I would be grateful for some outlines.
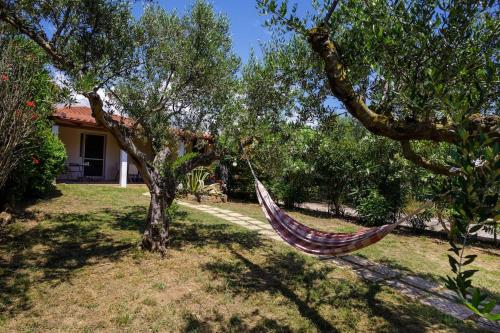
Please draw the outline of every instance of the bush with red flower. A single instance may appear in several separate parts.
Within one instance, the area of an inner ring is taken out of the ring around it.
[[[53,84],[49,73],[45,68],[44,57],[36,45],[18,36],[5,36],[0,41],[0,171],[0,209],[6,200],[12,201],[14,197],[41,195],[52,187],[53,180],[63,167],[65,159],[65,150],[60,140],[51,134],[51,124],[48,117],[52,111],[52,106],[59,93],[58,87]]]

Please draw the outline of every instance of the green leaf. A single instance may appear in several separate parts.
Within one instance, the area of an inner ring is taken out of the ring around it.
[[[451,267],[453,272],[456,273],[457,271],[457,267],[458,263],[456,259],[450,255],[448,255],[448,257],[449,263]]]
[[[495,306],[496,305],[496,301],[495,300],[491,300],[491,301],[484,305],[481,310],[484,313],[491,313],[491,312]]]
[[[463,266],[467,265],[473,262],[477,256],[478,255],[469,255],[465,256],[466,260],[462,263]]]
[[[464,279],[467,279],[473,276],[478,270],[467,270],[461,273]]]
[[[483,317],[493,322],[498,321],[500,321],[500,314],[493,314],[490,313],[486,314],[481,314]]]
[[[471,304],[475,307],[477,308],[479,306],[480,300],[480,293],[479,289],[475,288],[472,294]]]

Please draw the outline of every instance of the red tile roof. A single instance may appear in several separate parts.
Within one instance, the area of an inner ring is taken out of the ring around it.
[[[72,106],[70,107],[61,107],[56,109],[52,116],[56,120],[82,125],[94,127],[102,127],[98,125],[95,119],[92,115],[92,112],[90,108],[85,106]],[[117,121],[122,121],[128,126],[132,125],[131,119],[117,115],[112,115],[111,117]]]
[[[57,122],[64,123],[68,123],[85,126],[103,128],[103,126],[97,124],[96,120],[92,115],[91,108],[84,106],[72,106],[70,107],[62,107],[56,108],[53,114],[52,113],[52,118]],[[213,138],[209,133],[205,133],[202,135],[196,135],[193,133],[188,132],[177,129],[175,132],[181,137],[185,138],[189,136],[193,139],[202,137],[204,139],[208,140],[212,140]],[[126,126],[132,126],[133,122],[130,118],[124,117],[117,115],[112,115],[112,118],[117,121],[123,121]]]

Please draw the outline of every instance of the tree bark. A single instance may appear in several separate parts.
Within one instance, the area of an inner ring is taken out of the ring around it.
[[[424,158],[413,151],[410,141],[404,140],[404,141],[400,141],[404,157],[415,164],[433,172],[433,173],[448,176],[452,175],[457,174],[457,171],[453,171],[453,169],[444,165],[433,164]]]
[[[173,201],[173,199],[169,197],[158,187],[154,186],[150,191],[151,197],[145,229],[141,245],[143,249],[153,252],[158,252],[164,255],[166,254],[169,240],[169,229],[171,221],[166,211],[171,205]]]

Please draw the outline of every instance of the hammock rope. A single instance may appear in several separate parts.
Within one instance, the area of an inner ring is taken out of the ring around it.
[[[396,228],[400,224],[410,219],[424,210],[428,205],[428,203],[423,205],[413,213],[405,216],[394,223],[362,230],[351,233],[335,233],[325,232],[311,228],[301,223],[294,219],[281,209],[278,206],[272,199],[267,190],[257,177],[248,158],[245,156],[247,162],[254,178],[257,197],[262,210],[267,219],[277,234],[286,242],[292,246],[304,252],[312,254],[325,256],[340,255],[360,249],[376,243],[382,239]]]

